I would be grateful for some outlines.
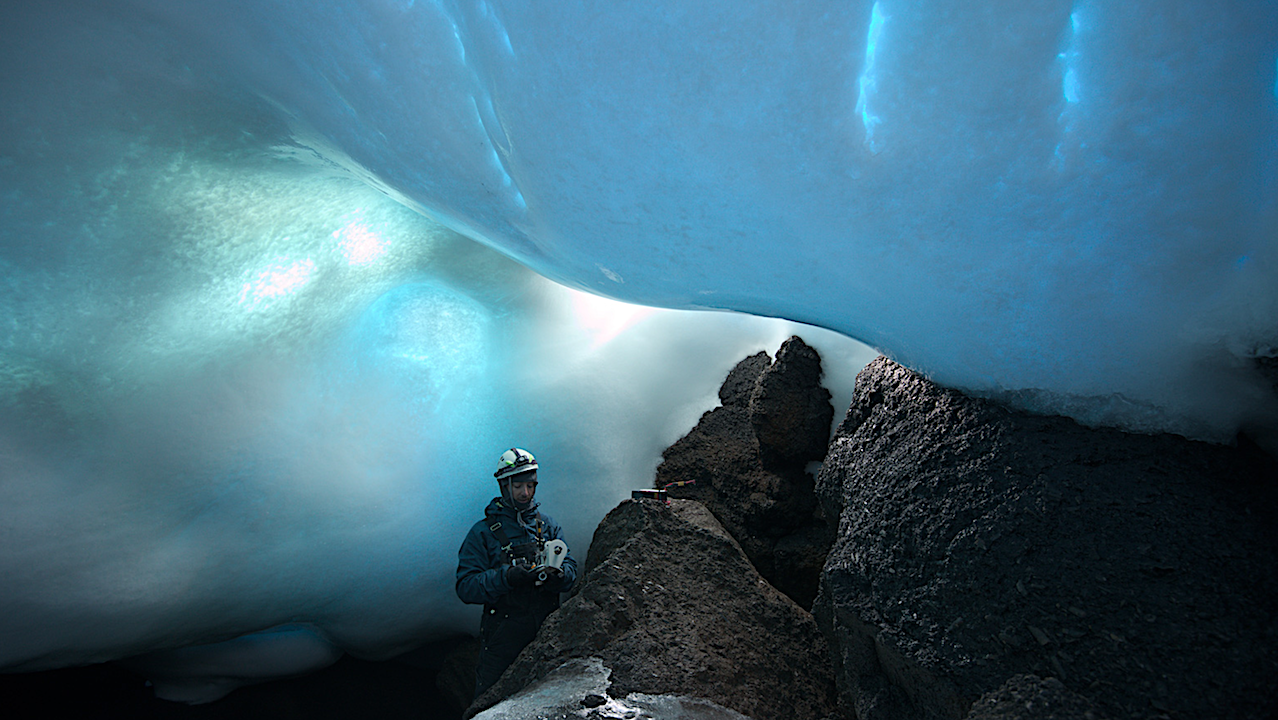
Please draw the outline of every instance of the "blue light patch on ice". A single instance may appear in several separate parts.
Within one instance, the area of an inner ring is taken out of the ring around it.
[[[463,395],[483,374],[487,367],[490,313],[467,295],[434,282],[420,282],[397,287],[374,302],[357,321],[351,340],[361,378],[375,379],[398,386],[403,396],[411,398],[418,410],[436,411],[447,398]]]
[[[452,18],[445,15],[449,21],[451,28],[453,38],[455,41],[457,54],[460,61],[463,65],[466,63],[466,54],[465,45],[462,39],[460,31],[455,22]]]
[[[1080,53],[1075,49],[1076,39],[1082,25],[1081,15],[1077,10],[1070,14],[1071,28],[1066,50],[1058,56],[1065,64],[1062,81],[1062,93],[1067,103],[1074,104],[1078,103],[1080,99],[1080,83],[1076,64]]]
[[[492,161],[495,167],[497,168],[501,175],[503,187],[508,187],[512,186],[513,180],[505,170],[500,157],[495,148],[493,148],[491,154]]]
[[[514,55],[513,48],[509,36],[504,27],[499,27],[500,33],[500,37],[503,43],[503,47],[509,55]]]
[[[510,56],[514,55],[513,48],[508,33],[500,19],[493,10],[488,3],[481,3],[480,8],[481,14],[491,22],[500,42],[501,48]]]
[[[1071,104],[1079,102],[1079,83],[1076,71],[1072,68],[1068,68],[1064,74],[1063,85],[1063,94],[1066,101]]]
[[[1083,20],[1080,11],[1076,10],[1070,14],[1070,25],[1063,49],[1056,57],[1062,64],[1061,75],[1061,94],[1065,102],[1065,107],[1058,116],[1058,120],[1064,140],[1055,145],[1052,166],[1059,171],[1065,170],[1071,149],[1077,149],[1078,141],[1071,138],[1079,120],[1078,113],[1074,108],[1079,105],[1083,97],[1082,86],[1078,64],[1082,53],[1078,48],[1078,35],[1083,26]]]
[[[858,82],[859,93],[855,111],[860,115],[866,135],[865,143],[871,151],[877,153],[882,149],[882,144],[873,139],[874,129],[882,120],[870,110],[870,98],[877,89],[877,80],[875,70],[875,63],[878,43],[886,18],[881,11],[880,3],[876,2],[872,8],[870,25],[867,37],[865,58],[863,70]]]

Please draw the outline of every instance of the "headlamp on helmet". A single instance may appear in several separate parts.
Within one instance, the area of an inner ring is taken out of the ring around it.
[[[536,459],[530,452],[520,448],[511,448],[503,453],[499,459],[499,467],[493,476],[499,480],[503,480],[519,474],[538,470],[538,465]]]

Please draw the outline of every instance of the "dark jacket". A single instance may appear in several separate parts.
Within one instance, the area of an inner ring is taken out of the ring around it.
[[[577,578],[577,565],[570,549],[562,565],[565,580],[557,593],[540,588],[521,588],[523,592],[512,594],[505,573],[510,563],[490,525],[494,520],[502,523],[502,529],[514,546],[563,538],[562,528],[551,517],[538,511],[536,503],[522,513],[523,523],[509,503],[495,497],[486,508],[485,519],[478,522],[470,529],[459,551],[455,586],[457,595],[463,602],[500,608],[504,612],[515,613],[533,611],[540,613],[546,603],[537,600],[554,598],[546,614],[558,606],[558,593],[570,590]]]

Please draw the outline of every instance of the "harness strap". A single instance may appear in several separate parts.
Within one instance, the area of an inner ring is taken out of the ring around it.
[[[488,516],[489,528],[497,538],[502,550],[507,554],[508,558],[513,559],[512,547],[513,543],[505,531],[501,522],[492,516]]]
[[[497,539],[502,550],[505,554],[509,562],[514,563],[515,559],[513,551],[513,542],[505,530],[501,521],[497,519],[495,515],[486,515],[486,521],[490,530]],[[543,522],[539,512],[537,513],[535,520],[537,540],[541,540],[541,536],[543,533]]]

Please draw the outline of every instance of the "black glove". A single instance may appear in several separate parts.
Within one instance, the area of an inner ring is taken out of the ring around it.
[[[506,571],[506,580],[509,586],[513,588],[533,585],[536,579],[533,573],[525,567],[521,565],[510,565]]]
[[[542,589],[557,591],[562,588],[565,582],[565,577],[563,572],[559,567],[548,566],[540,569],[540,574],[544,574],[545,579],[541,584]]]

